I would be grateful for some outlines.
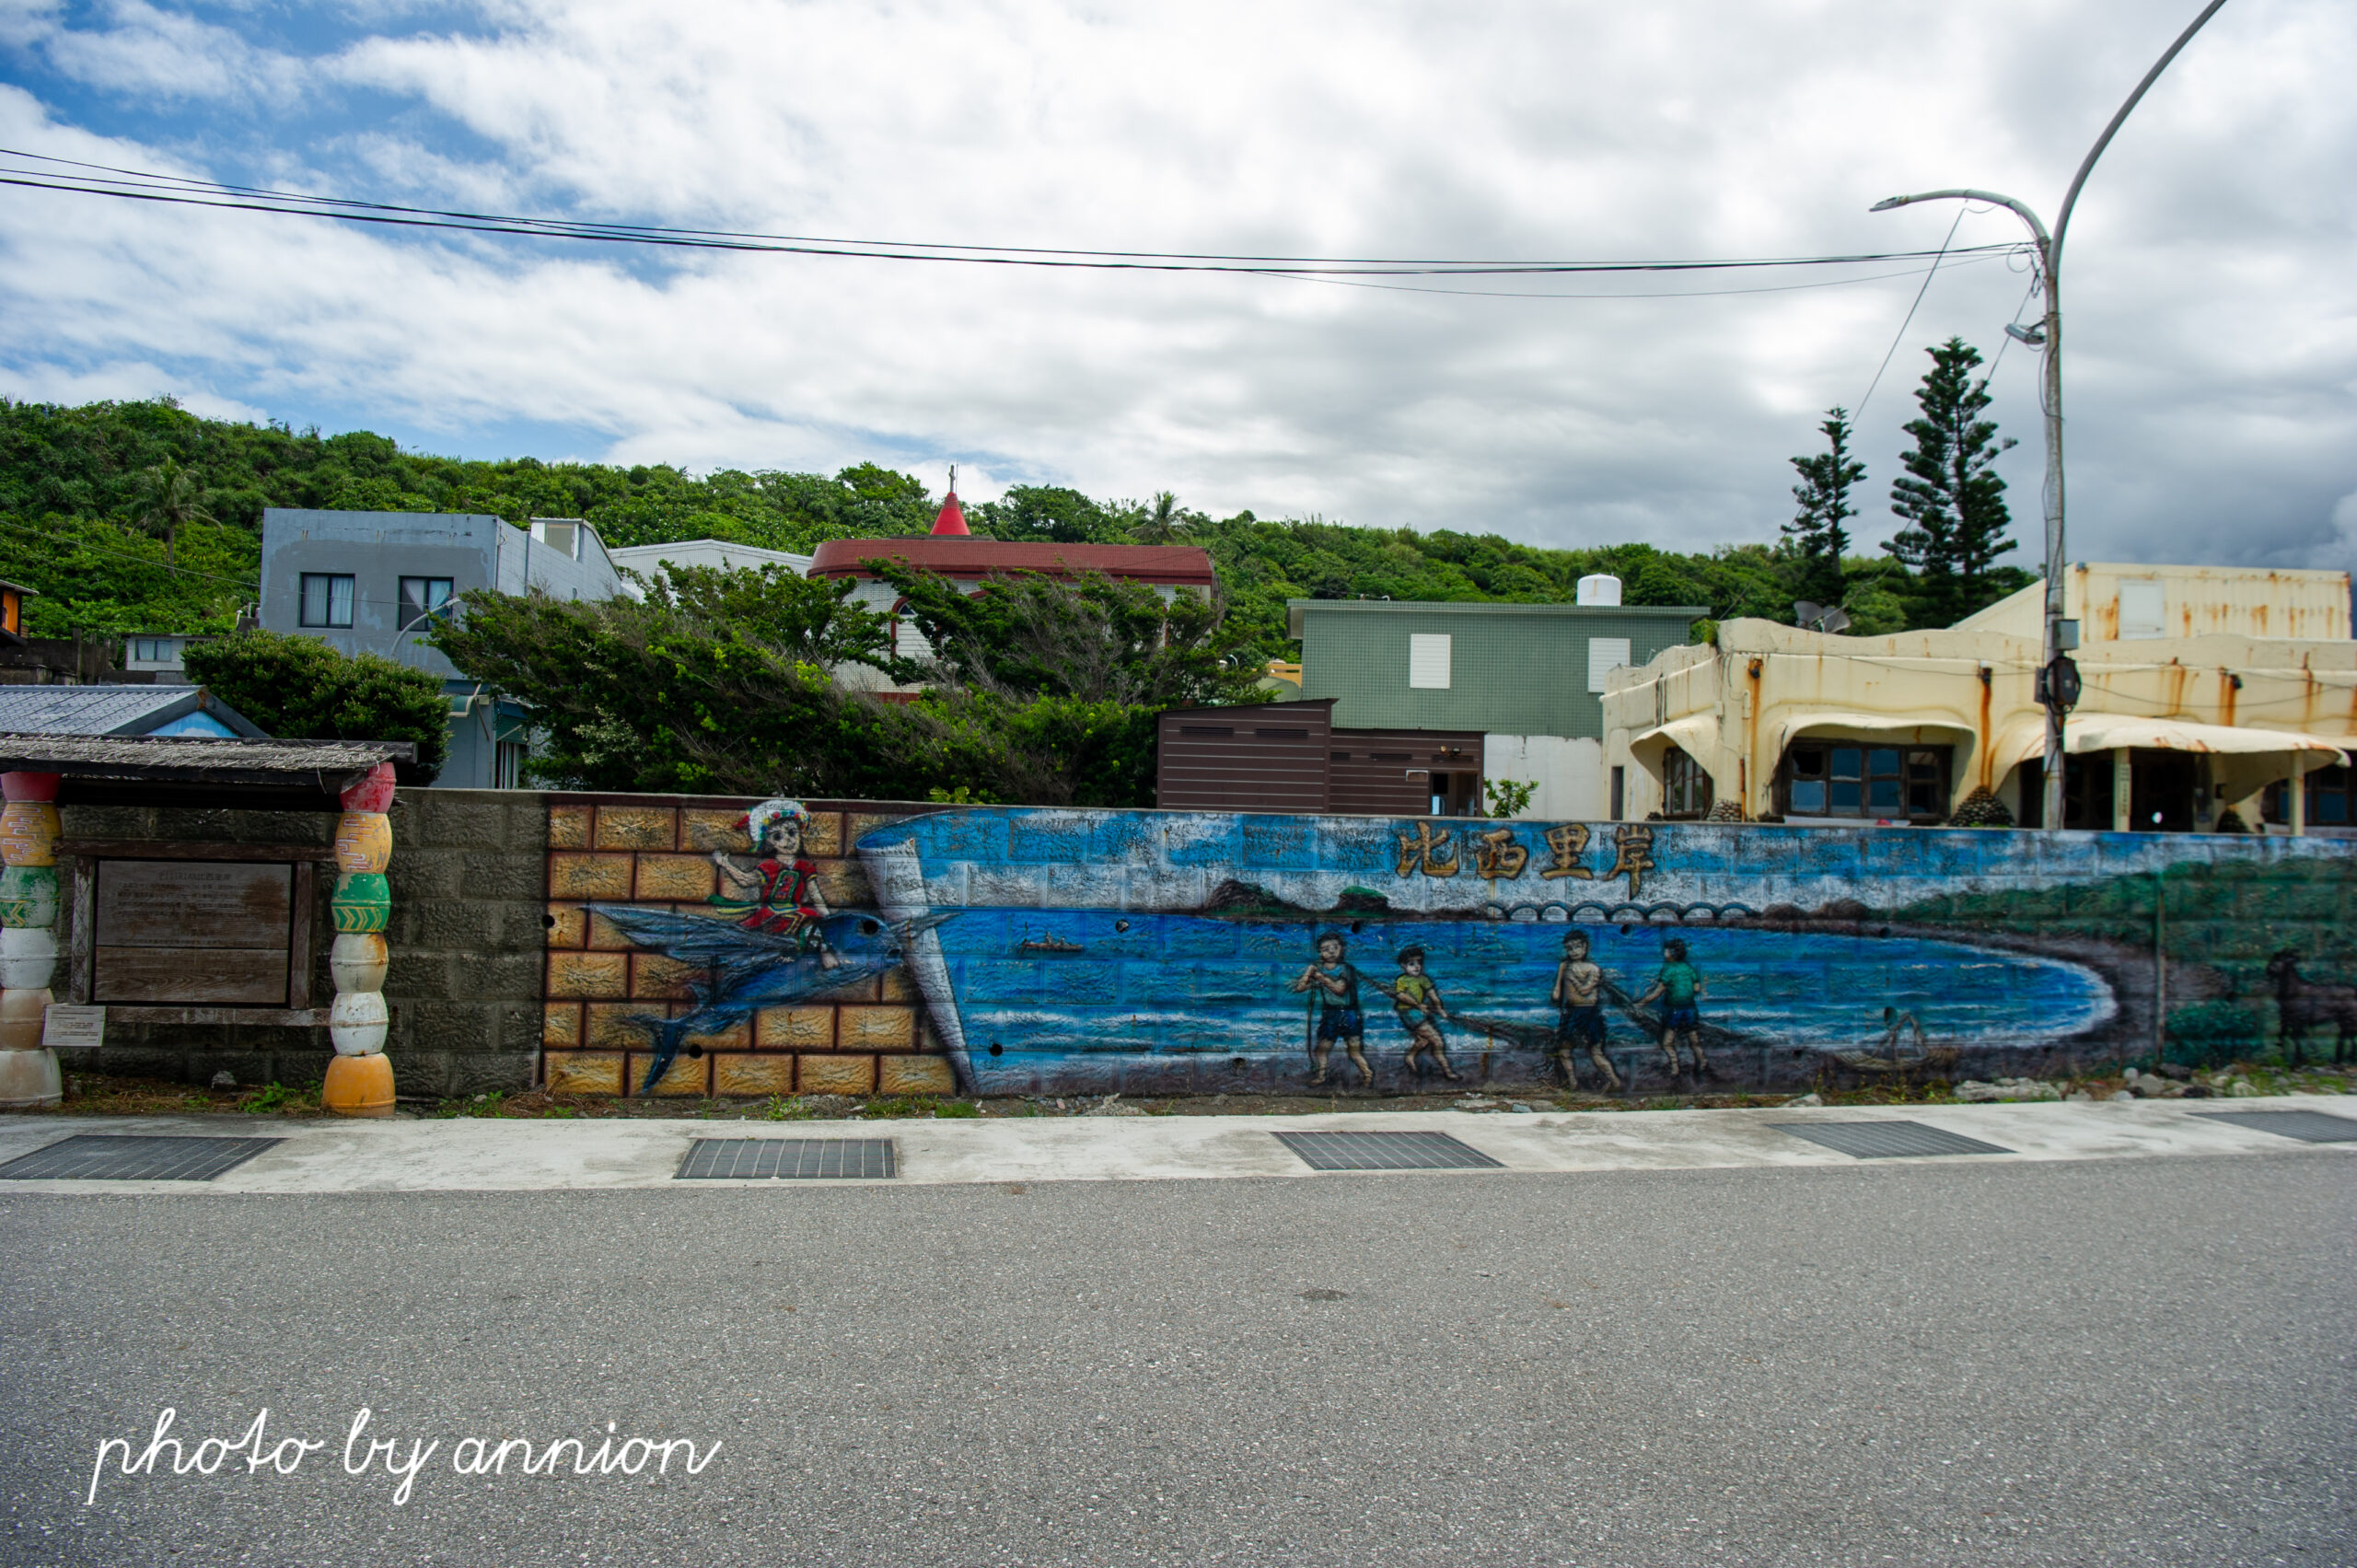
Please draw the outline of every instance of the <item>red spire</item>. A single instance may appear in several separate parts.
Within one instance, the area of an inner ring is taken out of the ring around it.
[[[948,488],[945,503],[931,531],[933,536],[970,536],[970,531],[967,525],[955,489],[958,468],[953,463],[948,469]]]

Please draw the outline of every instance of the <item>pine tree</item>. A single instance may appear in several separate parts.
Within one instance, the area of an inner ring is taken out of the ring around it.
[[[1851,459],[1848,446],[1852,432],[1844,408],[1830,409],[1820,429],[1829,441],[1828,450],[1820,455],[1790,459],[1804,481],[1792,489],[1799,508],[1794,518],[1782,525],[1782,532],[1794,544],[1799,555],[1799,571],[1794,586],[1798,597],[1829,608],[1841,604],[1846,589],[1842,561],[1851,541],[1843,522],[1859,514],[1850,503],[1851,489],[1864,478],[1865,465]]]
[[[1927,617],[1943,625],[1975,611],[1995,597],[1989,576],[1997,556],[2016,547],[2007,536],[2011,517],[2003,497],[2006,485],[1991,468],[1997,456],[2017,444],[2014,439],[1996,440],[1996,424],[1979,418],[1990,402],[1986,377],[1971,380],[1969,371],[1983,362],[1978,351],[1954,336],[1945,344],[1927,350],[1933,362],[1916,394],[1923,415],[1902,427],[1917,443],[1900,460],[1909,473],[1893,483],[1892,510],[1911,525],[1889,540],[1886,550],[1917,572]]]

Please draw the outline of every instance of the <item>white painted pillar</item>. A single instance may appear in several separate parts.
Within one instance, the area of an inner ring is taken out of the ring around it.
[[[2294,837],[2305,834],[2306,826],[2305,776],[2302,767],[2305,760],[2304,755],[2295,755],[2293,771],[2286,784],[2288,800],[2288,819],[2291,832]]]

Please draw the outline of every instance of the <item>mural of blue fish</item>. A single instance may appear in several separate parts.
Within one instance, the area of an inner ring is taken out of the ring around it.
[[[935,913],[899,923],[859,912],[831,915],[816,923],[817,944],[806,944],[799,935],[775,935],[717,918],[680,914],[657,907],[593,903],[586,910],[608,920],[640,949],[660,953],[703,970],[703,978],[689,982],[699,1005],[676,1019],[644,1014],[626,1020],[644,1030],[655,1051],[640,1093],[648,1093],[668,1070],[688,1036],[720,1031],[749,1019],[761,1008],[794,1003],[855,984],[901,964],[915,935],[952,917]]]

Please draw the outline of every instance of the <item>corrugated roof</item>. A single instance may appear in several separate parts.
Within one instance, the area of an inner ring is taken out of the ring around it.
[[[141,735],[197,705],[198,689],[184,686],[0,685],[0,732],[93,736]]]
[[[860,563],[874,559],[897,560],[951,577],[980,577],[994,572],[1032,572],[1055,576],[1092,573],[1139,582],[1212,586],[1216,579],[1208,551],[1201,547],[1084,544],[994,540],[970,537],[932,536],[919,538],[838,540],[818,545],[809,575],[814,577],[865,574]]]

